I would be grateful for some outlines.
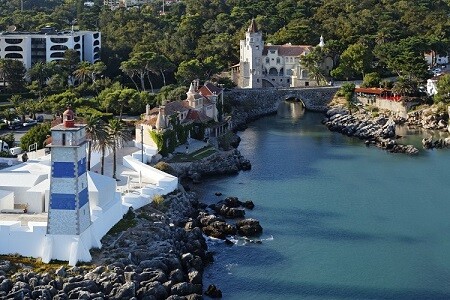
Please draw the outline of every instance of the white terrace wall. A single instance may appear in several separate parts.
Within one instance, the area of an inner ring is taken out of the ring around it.
[[[153,184],[162,189],[162,194],[166,194],[171,192],[178,188],[178,178],[176,177],[161,171],[148,165],[144,164],[137,160],[132,157],[133,156],[128,155],[128,156],[123,157],[123,165],[138,172],[141,172],[141,175],[149,180]]]

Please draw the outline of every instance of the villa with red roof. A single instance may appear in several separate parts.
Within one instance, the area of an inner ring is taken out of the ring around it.
[[[136,134],[139,134],[139,130],[146,132],[154,130],[161,131],[171,129],[170,118],[174,117],[178,118],[179,124],[186,126],[192,124],[192,132],[189,134],[193,136],[200,130],[205,130],[199,135],[204,138],[217,137],[227,132],[229,128],[229,120],[225,120],[222,116],[217,107],[219,102],[223,104],[223,89],[210,82],[206,82],[201,88],[198,80],[194,80],[191,84],[185,100],[177,101],[168,101],[164,104],[147,111],[143,121],[136,129]],[[149,134],[142,135],[142,141],[144,145],[152,146],[156,145]]]
[[[253,18],[246,32],[245,39],[240,41],[240,62],[232,67],[232,79],[240,88],[290,87],[313,86],[317,84],[315,80],[311,79],[307,71],[301,67],[301,57],[309,53],[315,47],[311,45],[293,45],[289,43],[282,45],[274,45],[270,44],[264,45],[264,41],[262,37],[262,32],[258,30],[256,22]],[[327,57],[322,64],[325,73],[329,73],[333,66],[333,61],[331,57]],[[323,47],[325,42],[321,35],[318,46]]]

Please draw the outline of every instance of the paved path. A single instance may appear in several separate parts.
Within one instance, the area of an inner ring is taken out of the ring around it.
[[[122,158],[125,156],[130,155],[135,152],[140,151],[137,147],[125,147],[117,150],[116,159],[116,170],[117,186],[122,186],[126,185],[128,180],[127,176],[122,174],[123,172],[128,173],[136,172],[134,170],[123,166],[122,162]],[[104,169],[104,175],[112,177],[113,175],[113,155],[112,153],[105,158]],[[101,163],[99,162],[93,166],[91,166],[91,170],[100,174],[101,168]]]
[[[189,139],[188,143],[186,143],[177,147],[174,152],[177,153],[188,153],[186,154],[192,153],[201,149],[208,146],[208,143],[193,139]]]

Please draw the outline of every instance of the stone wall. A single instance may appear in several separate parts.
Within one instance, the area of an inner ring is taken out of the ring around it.
[[[378,107],[378,108],[388,110],[392,112],[397,114],[397,116],[405,118],[407,118],[408,111],[410,110],[412,106],[414,106],[418,104],[417,102],[408,102],[406,103],[402,102],[398,102],[377,97],[373,98],[372,97],[368,97],[356,96],[357,100],[361,103],[365,105],[372,105]]]
[[[235,129],[249,121],[253,120],[266,115],[276,113],[278,107],[280,102],[292,98],[299,99],[303,104],[307,110],[316,111],[326,111],[330,102],[339,88],[337,87],[318,87],[316,88],[288,88],[278,89],[274,88],[260,89],[234,89],[225,93],[225,102],[231,105],[233,109],[232,116],[233,123],[232,127]]]

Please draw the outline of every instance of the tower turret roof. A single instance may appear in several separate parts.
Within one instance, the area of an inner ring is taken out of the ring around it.
[[[253,19],[252,18],[250,25],[247,30],[247,32],[251,33],[255,33],[258,32],[258,28],[255,20]]]

